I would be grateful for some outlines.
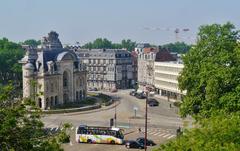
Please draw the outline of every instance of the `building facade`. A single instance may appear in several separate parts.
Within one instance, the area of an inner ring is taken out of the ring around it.
[[[146,86],[152,89],[153,89],[154,85],[154,63],[156,55],[156,53],[154,52],[150,52],[148,53],[139,53],[138,56],[138,61],[137,59],[138,65],[138,75],[137,73],[138,79],[138,86],[139,91],[143,91],[144,90]]]
[[[87,81],[86,77],[87,75],[86,69],[84,65],[76,54],[76,53],[71,50],[63,48],[61,43],[56,32],[53,31],[48,34],[48,36],[43,38],[40,48],[34,48],[27,46],[25,47],[26,51],[24,58],[19,62],[22,63],[23,77],[23,97],[29,97],[33,98],[38,106],[42,109],[49,109],[54,106],[69,103],[75,102],[79,102],[84,99],[86,95],[87,85],[86,83]]]
[[[131,54],[127,50],[119,49],[90,49],[92,50],[86,49],[75,49],[75,51],[78,56],[83,62],[86,65],[88,73],[87,82],[89,90],[90,89],[107,90],[122,89],[131,88],[134,83],[133,78],[133,72]]]
[[[186,94],[186,91],[180,91],[178,85],[178,77],[184,66],[181,64],[177,62],[159,62],[155,61],[154,66],[154,76],[155,90],[157,94],[167,97],[169,99],[178,100],[182,100],[182,96]]]

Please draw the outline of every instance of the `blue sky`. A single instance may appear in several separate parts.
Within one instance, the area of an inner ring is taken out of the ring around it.
[[[58,32],[60,36],[60,40],[65,44],[73,44],[77,41],[83,44],[99,37],[103,37],[115,42],[119,42],[123,39],[129,38],[138,42],[149,42],[153,44],[162,44],[176,41],[174,29],[190,28],[190,32],[179,32],[179,39],[188,43],[194,42],[197,30],[200,25],[215,23],[224,23],[228,21],[232,22],[239,30],[240,26],[240,0],[4,0],[0,0],[0,38],[5,37],[14,41],[23,41],[30,38],[39,39],[47,34],[49,31],[54,30]],[[144,30],[144,27],[154,28],[158,27],[164,29],[160,30]],[[167,28],[171,30],[163,30]]]

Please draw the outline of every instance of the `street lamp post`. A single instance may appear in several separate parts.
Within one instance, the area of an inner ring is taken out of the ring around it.
[[[116,105],[117,101],[115,100],[114,99],[115,103],[115,114],[114,115],[115,127],[117,127],[117,113],[116,109],[117,103]]]
[[[146,91],[146,97],[145,110],[145,138],[144,145],[145,151],[147,150],[147,115],[148,109],[147,105],[148,95],[148,91]]]

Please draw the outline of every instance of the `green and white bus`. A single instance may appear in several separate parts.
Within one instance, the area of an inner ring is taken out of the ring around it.
[[[90,126],[82,125],[77,128],[76,129],[76,142],[81,143],[100,143],[117,144],[123,144],[124,134],[123,136],[122,129],[117,128],[113,127],[104,127]]]

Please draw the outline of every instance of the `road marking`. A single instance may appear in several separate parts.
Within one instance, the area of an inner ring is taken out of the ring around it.
[[[71,141],[70,142],[70,146],[72,146],[73,145]]]
[[[158,132],[152,135],[157,135],[161,133],[162,132]]]
[[[177,135],[172,135],[167,138],[168,139],[169,139],[176,136]]]
[[[73,128],[75,127],[71,127],[71,130],[75,129]]]
[[[129,126],[121,125],[117,125],[117,127],[122,128],[131,128]]]
[[[171,135],[172,134],[168,134],[163,136],[161,136],[165,138]]]
[[[166,133],[163,133],[158,136],[161,136],[166,135]]]

